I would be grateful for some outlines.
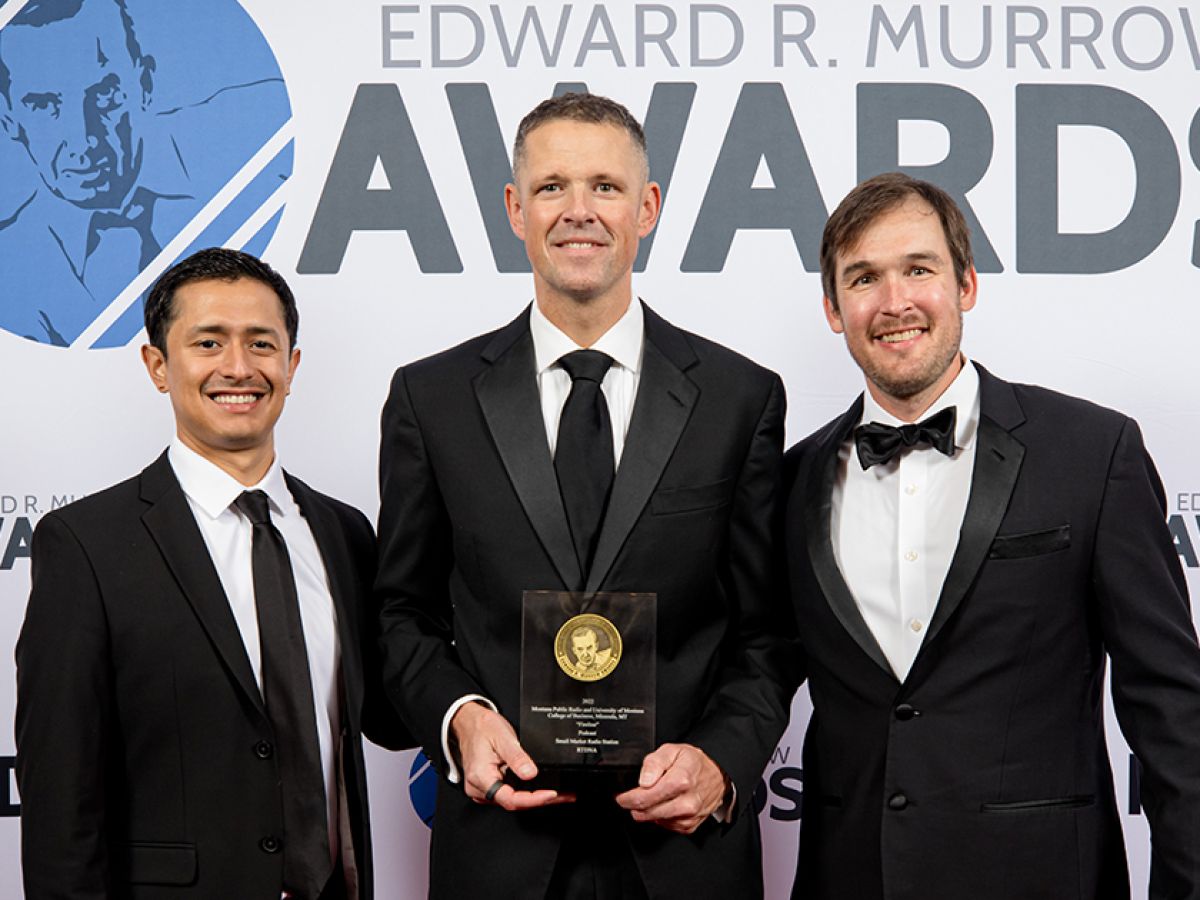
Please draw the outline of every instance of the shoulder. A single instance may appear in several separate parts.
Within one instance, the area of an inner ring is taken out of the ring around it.
[[[90,528],[102,527],[116,519],[139,516],[146,504],[140,500],[140,487],[141,475],[136,475],[107,488],[80,498],[47,512],[40,521],[57,521],[76,531],[84,531]]]
[[[409,392],[443,388],[459,383],[467,383],[486,366],[486,354],[504,333],[513,330],[514,322],[510,325],[473,337],[455,346],[398,367],[393,376],[392,390],[403,384]],[[520,330],[515,329],[514,339],[520,335]]]
[[[1104,436],[1114,440],[1127,428],[1137,424],[1125,413],[1096,403],[1092,401],[1038,385],[1005,381],[983,371],[981,375],[981,414],[990,417],[1003,416],[1004,405],[1008,402],[1004,395],[1008,391],[1026,420],[1021,427],[1030,430],[1054,430],[1062,440],[1080,439],[1093,441]]]
[[[665,320],[647,306],[645,310],[646,322],[646,340],[652,343],[690,376],[711,381],[715,380],[730,386],[747,386],[757,391],[782,390],[782,381],[776,373],[745,356],[715,341],[679,327]]]
[[[373,537],[373,530],[367,517],[357,508],[347,503],[313,488],[301,479],[288,472],[286,478],[289,488],[301,506],[311,504],[319,506],[339,520],[343,527],[356,536],[365,534],[369,537]]]

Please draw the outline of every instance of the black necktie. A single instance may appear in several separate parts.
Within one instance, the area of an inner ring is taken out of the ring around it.
[[[284,890],[291,896],[308,900],[317,899],[332,873],[326,800],[315,715],[312,685],[294,578],[285,541],[270,519],[268,497],[263,491],[245,491],[234,503],[252,524],[252,571],[262,659],[263,695],[274,735],[275,751],[281,776],[284,820],[283,853]]]
[[[908,424],[897,427],[873,422],[855,428],[854,437],[858,458],[864,470],[878,464],[885,464],[897,456],[903,448],[925,443],[947,456],[953,456],[955,448],[954,438],[956,419],[956,408],[951,406],[916,424]]]
[[[590,567],[614,474],[613,434],[607,406],[600,384],[614,361],[608,355],[594,350],[578,350],[564,356],[557,362],[572,378],[572,386],[560,419],[555,452],[555,469],[580,566],[585,579]]]

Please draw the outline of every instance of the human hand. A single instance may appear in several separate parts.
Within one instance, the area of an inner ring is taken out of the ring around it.
[[[718,765],[699,748],[688,744],[664,744],[644,759],[637,787],[615,797],[617,804],[630,811],[632,818],[639,822],[653,822],[676,833],[689,834],[697,829],[721,804],[727,792],[727,778]]]
[[[478,702],[468,702],[457,710],[449,725],[461,755],[464,788],[468,797],[478,804],[491,803],[510,811],[573,802],[574,796],[551,790],[519,790],[503,782],[505,770],[513,771],[521,780],[530,780],[538,774],[536,764],[522,748],[513,729],[504,717]]]

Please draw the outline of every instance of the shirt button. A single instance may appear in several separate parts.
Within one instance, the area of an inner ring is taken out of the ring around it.
[[[918,558],[918,554],[915,550],[910,550],[905,553],[904,557],[907,561],[912,562],[916,561]]]
[[[910,621],[909,626],[913,632],[918,633],[922,630],[924,626],[922,622],[918,619],[914,619]]]
[[[915,484],[910,484],[905,487],[905,493],[910,496],[915,495],[918,490],[918,486]]]
[[[908,804],[908,798],[902,793],[897,793],[888,798],[888,807],[893,810],[898,811],[904,810]]]

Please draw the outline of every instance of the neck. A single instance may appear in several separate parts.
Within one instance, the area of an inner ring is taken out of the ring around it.
[[[872,381],[867,380],[867,387],[876,403],[889,414],[906,423],[913,423],[919,420],[950,386],[961,372],[963,365],[962,353],[958,353],[952,363],[933,384],[909,397],[896,397],[886,392]]]
[[[581,302],[545,292],[537,292],[536,299],[539,309],[546,318],[581,347],[588,348],[608,331],[627,311],[632,298],[628,284],[623,296],[596,298],[586,302]]]
[[[183,444],[224,471],[244,486],[249,487],[261,481],[274,461],[273,439],[269,438],[264,444],[249,448],[229,450],[200,446],[189,436],[179,432],[178,437]]]

